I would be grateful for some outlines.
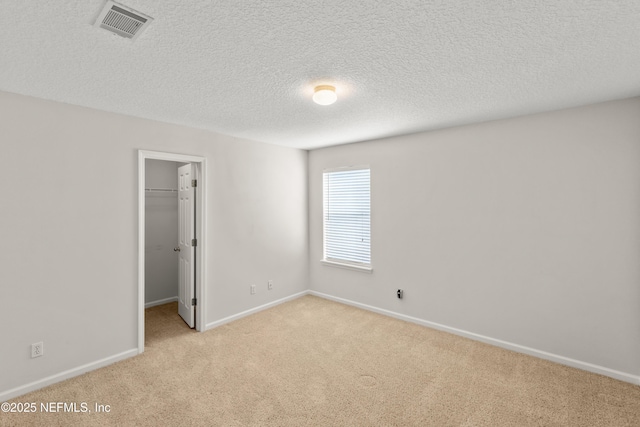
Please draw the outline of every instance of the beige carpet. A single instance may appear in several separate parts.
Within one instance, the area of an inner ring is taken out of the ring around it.
[[[247,426],[640,426],[640,387],[397,320],[312,296],[306,296],[204,333],[190,331],[178,316],[175,303],[147,310],[147,341],[145,354],[17,398],[16,402],[86,402],[91,410],[96,403],[110,406],[110,413],[72,413],[0,414],[0,425],[83,426],[94,425]]]

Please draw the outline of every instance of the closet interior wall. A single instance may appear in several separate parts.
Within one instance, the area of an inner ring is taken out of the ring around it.
[[[147,159],[146,163],[145,186],[145,286],[145,306],[151,306],[178,299],[178,256],[174,249],[178,241],[178,212],[177,169],[183,163]]]

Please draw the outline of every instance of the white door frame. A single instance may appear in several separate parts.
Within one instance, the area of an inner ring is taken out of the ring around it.
[[[207,204],[205,187],[206,183],[206,158],[198,156],[152,151],[139,150],[138,155],[138,329],[138,353],[142,353],[144,349],[145,317],[145,196],[145,160],[150,159],[188,163],[192,163],[195,167],[195,175],[199,185],[195,188],[196,200],[196,238],[198,242],[196,253],[196,273],[195,271],[197,305],[196,310],[196,331],[205,331],[205,320],[206,289],[204,285],[206,281],[206,251],[207,243],[205,238],[206,234],[206,208]]]

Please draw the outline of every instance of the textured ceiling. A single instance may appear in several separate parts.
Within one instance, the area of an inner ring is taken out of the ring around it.
[[[214,131],[244,138],[306,149],[452,126],[640,95],[640,0],[435,1],[365,0],[356,1],[278,0],[251,1],[167,0],[125,0],[121,2],[155,19],[134,43],[92,26],[105,0],[2,0],[0,11],[0,90]],[[338,103],[324,108],[311,102],[312,88],[321,82],[337,86]]]

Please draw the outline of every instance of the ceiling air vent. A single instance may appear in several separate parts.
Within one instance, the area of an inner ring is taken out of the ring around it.
[[[152,22],[153,18],[136,11],[128,7],[110,0],[109,0],[95,22],[95,26],[105,29],[117,35],[135,40],[148,25]]]

